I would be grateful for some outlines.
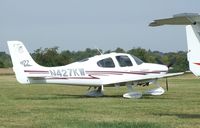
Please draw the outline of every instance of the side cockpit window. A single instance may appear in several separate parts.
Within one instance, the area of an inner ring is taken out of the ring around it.
[[[116,58],[118,62],[121,67],[133,66],[133,65],[129,57],[124,55],[122,56],[116,56]]]
[[[108,68],[112,68],[116,66],[115,65],[112,59],[113,58],[105,58],[107,59],[103,59],[97,62],[97,65],[100,67]]]

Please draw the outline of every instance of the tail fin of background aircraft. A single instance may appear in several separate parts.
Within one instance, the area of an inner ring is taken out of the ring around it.
[[[200,76],[200,24],[198,23],[195,25],[190,26],[192,25],[190,25],[186,26],[187,41],[188,47],[188,51],[187,56],[189,63],[190,70],[197,76]]]
[[[30,69],[34,67],[42,67],[36,63],[32,58],[25,47],[22,42],[18,41],[9,41],[7,42],[10,53],[13,66],[13,69],[15,73],[16,77],[18,81],[19,82],[24,84],[29,83],[30,83],[29,79],[26,74],[25,71],[25,69]]]
[[[148,25],[153,26],[170,25],[187,25],[186,28],[187,43],[188,49],[187,58],[189,62],[189,67],[192,72],[197,76],[200,76],[200,15],[199,15],[196,13],[181,13],[183,14],[178,14],[173,16],[173,18],[162,19],[156,20]]]

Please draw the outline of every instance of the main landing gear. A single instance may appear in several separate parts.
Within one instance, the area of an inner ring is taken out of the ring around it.
[[[130,98],[128,99],[133,98],[141,98],[142,97],[142,93],[141,92],[137,92],[132,89],[136,86],[134,85],[132,85],[131,82],[127,82],[129,83],[126,83],[127,89],[128,87],[128,92],[124,94],[123,95],[124,98]]]
[[[128,89],[128,92],[124,94],[123,95],[124,98],[133,98],[138,99],[136,98],[141,98],[143,94],[142,93],[142,92],[135,91],[134,87],[135,89],[135,86],[139,85],[137,83],[127,82],[126,85]],[[103,91],[104,91],[103,85],[101,86],[95,87],[91,87],[89,88],[87,93],[86,96],[95,97],[100,97],[104,95]],[[160,95],[164,94],[165,90],[161,87],[157,81],[158,80],[154,80],[153,79],[152,84],[155,84],[157,88],[146,91],[144,94],[153,95]]]
[[[94,87],[93,89],[91,89],[92,87],[89,87],[88,92],[86,95],[86,96],[95,97],[100,97],[104,95],[103,90],[104,92],[103,86],[104,85],[98,87]]]

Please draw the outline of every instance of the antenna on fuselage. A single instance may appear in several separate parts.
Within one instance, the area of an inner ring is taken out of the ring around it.
[[[102,49],[101,51],[98,47],[95,46],[96,50],[98,51],[100,55],[103,55]]]
[[[102,55],[103,55],[102,51],[98,48],[97,47],[97,51]]]

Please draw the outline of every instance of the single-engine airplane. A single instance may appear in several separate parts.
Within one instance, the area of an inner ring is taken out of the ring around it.
[[[151,23],[148,25],[155,27],[153,26],[170,25],[186,25],[186,31],[187,43],[188,49],[187,58],[189,62],[189,66],[190,70],[195,74],[193,75],[200,76],[200,15],[197,14],[199,13],[180,13],[182,14],[177,14],[172,17],[173,18],[168,18],[155,20]]]
[[[89,86],[90,88],[86,95],[89,96],[103,96],[104,86],[115,86],[126,85],[128,88],[128,92],[123,95],[123,97],[128,98],[140,98],[142,95],[142,93],[133,90],[133,86],[138,85],[144,85],[155,84],[157,87],[146,92],[146,94],[157,95],[161,95],[166,91],[158,84],[157,80],[160,78],[169,77],[184,74],[182,73],[167,73],[169,68],[165,65],[148,63],[145,63],[141,60],[135,56],[123,53],[111,53],[107,54],[99,55],[76,62],[63,66],[49,67],[45,67],[37,64],[32,58],[25,47],[22,42],[18,41],[8,41],[8,46],[10,53],[13,65],[13,69],[15,73],[17,79],[19,83],[24,84],[47,83],[61,84],[68,85],[74,85]],[[92,86],[94,89],[90,90]]]

